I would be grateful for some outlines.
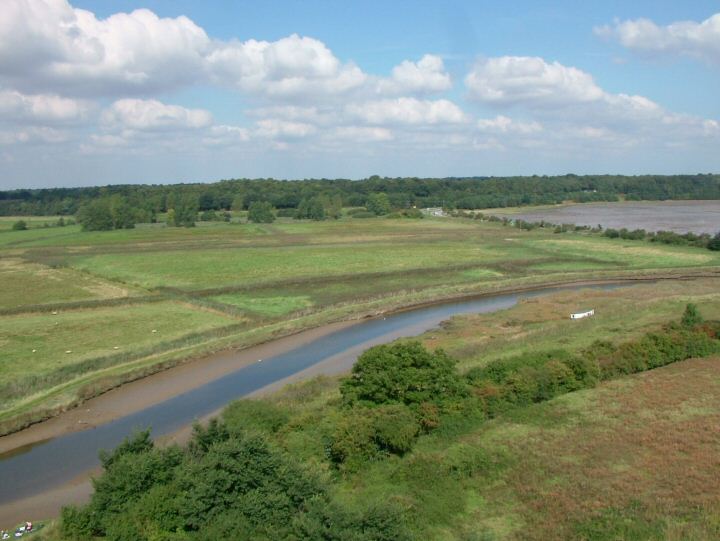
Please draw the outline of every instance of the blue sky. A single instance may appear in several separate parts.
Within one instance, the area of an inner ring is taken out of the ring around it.
[[[512,174],[716,172],[720,170],[720,14],[718,2],[619,1],[591,2],[354,2],[306,1],[278,2],[131,0],[5,0],[0,17],[0,188],[62,186],[118,183],[201,181],[246,177],[302,178],[317,177],[508,175]]]

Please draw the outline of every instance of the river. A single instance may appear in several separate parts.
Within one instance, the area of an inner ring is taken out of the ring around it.
[[[689,232],[714,234],[720,231],[720,201],[708,200],[706,201],[656,201],[576,204],[553,207],[527,208],[507,216],[532,222],[543,221],[559,224],[568,223],[595,227],[599,224],[606,228],[644,229],[648,231],[666,230],[681,233]]]
[[[430,305],[358,322],[298,345],[287,351],[265,359],[260,359],[231,373],[149,407],[93,428],[67,434],[20,448],[0,456],[0,507],[56,488],[78,477],[87,476],[99,465],[98,450],[113,448],[135,429],[151,427],[154,438],[172,433],[213,412],[234,400],[303,372],[309,374],[335,374],[348,371],[359,355],[369,347],[405,336],[415,336],[433,328],[454,315],[466,313],[488,313],[510,308],[524,298],[535,297],[559,291],[576,290],[589,287],[608,289],[620,287],[617,283],[591,286],[564,286]],[[23,509],[24,515],[16,520],[37,516],[33,509]]]

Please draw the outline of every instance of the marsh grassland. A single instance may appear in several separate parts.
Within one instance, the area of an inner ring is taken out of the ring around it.
[[[685,360],[649,371],[607,380],[590,389],[567,393],[544,402],[509,409],[492,418],[466,411],[445,414],[434,432],[419,437],[411,452],[368,463],[337,478],[337,497],[348,505],[361,507],[378,501],[393,502],[408,510],[410,523],[418,539],[451,540],[587,540],[606,541],[713,540],[720,536],[720,431],[720,357]],[[443,348],[458,361],[458,369],[465,374],[496,360],[547,351],[579,351],[598,338],[617,344],[633,340],[676,318],[688,301],[693,301],[708,318],[720,318],[720,296],[715,278],[679,284],[647,284],[611,291],[564,292],[525,301],[511,309],[487,315],[458,316],[420,338],[426,349]],[[322,442],[331,437],[344,412],[337,378],[321,378],[286,388],[264,401],[288,415],[282,430],[262,432],[284,450],[308,464],[324,464]],[[223,415],[233,427],[258,422],[245,408],[231,406]],[[595,318],[571,322],[566,314],[580,305],[596,308]]]
[[[557,234],[541,229],[523,231],[466,219],[345,219],[322,222],[277,221],[273,224],[203,223],[191,229],[165,227],[161,224],[140,225],[135,229],[104,232],[81,232],[79,226],[41,227],[53,217],[29,219],[30,230],[12,231],[4,219],[0,233],[0,354],[3,372],[0,424],[4,433],[49,415],[126,380],[221,348],[246,346],[328,322],[361,317],[424,302],[544,283],[607,278],[714,273],[720,254],[701,249],[612,240],[580,233]]]

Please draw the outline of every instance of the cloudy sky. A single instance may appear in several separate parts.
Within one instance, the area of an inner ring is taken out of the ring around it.
[[[219,0],[0,0],[0,188],[96,185],[113,183],[202,181],[246,177],[303,178],[359,178],[375,174],[391,176],[447,176],[585,173],[691,173],[720,171],[720,11],[718,1],[506,1],[461,1]]]

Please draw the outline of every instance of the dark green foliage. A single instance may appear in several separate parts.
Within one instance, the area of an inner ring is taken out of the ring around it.
[[[222,421],[214,420],[205,427],[196,426],[188,450],[172,447],[160,450],[154,448],[146,430],[129,438],[114,451],[102,454],[103,474],[94,481],[95,491],[89,504],[83,507],[68,507],[62,510],[61,531],[65,539],[87,539],[102,537],[117,541],[148,539],[174,540],[247,539],[281,540],[320,539],[407,539],[407,531],[399,511],[390,506],[381,512],[373,508],[362,512],[350,511],[331,501],[324,483],[285,453],[273,447],[261,435],[248,435],[229,429]],[[378,431],[385,446],[405,446],[397,430],[408,420],[414,421],[412,413],[387,410],[383,415],[378,411]],[[322,532],[314,538],[308,532]]]
[[[491,362],[483,367],[470,370],[466,375],[468,382],[472,385],[474,395],[481,401],[484,411],[493,416],[514,407],[547,400],[564,393],[594,386],[598,381],[622,375],[640,372],[690,358],[712,355],[720,352],[720,341],[712,324],[700,325],[701,320],[695,309],[688,319],[688,324],[671,324],[656,332],[648,333],[642,337],[616,346],[608,342],[598,341],[576,355],[562,350],[535,352]]]
[[[130,229],[134,228],[137,221],[140,221],[138,214],[126,198],[116,195],[110,198],[109,203],[110,213],[113,225],[113,229]]]
[[[150,451],[154,448],[154,444],[150,436],[150,429],[138,431],[128,437],[117,447],[113,451],[100,450],[99,457],[103,468],[108,469],[119,459],[125,455],[135,455],[144,453]]]
[[[12,230],[17,231],[27,230],[28,229],[27,224],[27,222],[23,220],[18,220],[13,224],[12,229]]]
[[[698,310],[696,305],[692,303],[688,303],[686,307],[681,320],[681,324],[685,327],[690,328],[694,327],[702,323],[703,319]]]
[[[349,409],[337,424],[329,449],[329,455],[332,461],[347,470],[358,470],[366,461],[375,460],[391,454],[401,456],[410,451],[420,431],[421,427],[417,417],[407,406],[396,404],[376,407],[371,409],[360,407]]]
[[[84,508],[72,505],[61,508],[61,514],[60,531],[63,539],[75,541],[83,541],[91,539],[94,529],[93,518],[92,514],[87,507]]]
[[[105,474],[93,480],[94,493],[90,506],[91,512],[100,519],[93,524],[99,532],[105,529],[114,521],[114,516],[124,510],[127,505],[139,498],[154,486],[168,483],[174,476],[176,467],[182,462],[182,451],[175,447],[162,450],[155,450],[141,453],[125,454],[105,470]]]
[[[533,352],[520,356],[494,361],[483,367],[471,370],[466,375],[469,381],[476,387],[478,396],[482,397],[487,412],[493,416],[511,406],[525,405],[550,399],[558,395],[594,385],[597,380],[597,371],[588,360],[574,356],[563,350],[555,350],[546,352]]]
[[[361,210],[361,211],[353,213],[351,218],[362,219],[373,218],[377,216],[373,213],[365,210]]]
[[[248,220],[255,223],[272,223],[275,219],[272,204],[266,201],[256,201],[250,205],[248,213]]]
[[[193,426],[193,436],[188,446],[188,450],[195,455],[201,455],[207,452],[212,445],[228,440],[230,437],[230,433],[226,425],[220,422],[217,418],[212,418],[206,426],[196,422]]]
[[[409,209],[405,209],[400,211],[400,215],[406,218],[413,219],[424,219],[424,214],[419,209],[415,208],[411,208]]]
[[[297,517],[293,526],[293,539],[300,540],[325,541],[411,541],[412,537],[408,531],[402,511],[395,505],[390,502],[385,502],[360,511],[351,511],[334,503],[328,504],[320,498],[312,501],[307,512]]]
[[[718,232],[708,241],[707,248],[714,251],[720,251],[720,232]]]
[[[620,236],[618,231],[614,229],[610,228],[606,228],[603,234],[603,235],[609,238],[617,238]]]
[[[417,405],[427,402],[443,403],[466,395],[467,391],[463,381],[456,371],[455,362],[440,349],[430,353],[417,340],[373,347],[363,353],[353,367],[351,376],[341,382],[341,392],[346,402],[376,405],[387,404],[396,404]]]
[[[110,205],[108,199],[98,199],[89,202],[80,207],[77,213],[77,221],[81,224],[84,231],[98,231],[111,230],[114,228],[113,221],[110,210]]]
[[[200,213],[200,221],[218,221],[219,219],[218,214],[213,210],[206,210]]]
[[[701,357],[715,354],[720,352],[720,342],[702,329],[690,329],[678,327],[677,324],[668,326],[660,332],[650,333],[638,340],[621,344],[613,351],[597,357],[603,380],[620,375],[635,373],[694,357]]]
[[[298,206],[295,218],[299,219],[324,220],[326,217],[325,209],[322,202],[319,197],[313,197],[315,198],[303,199]]]
[[[598,380],[660,367],[676,361],[720,353],[720,321],[690,325],[672,324],[619,345],[598,341],[579,353],[560,350],[537,352],[494,361],[459,377],[453,361],[441,351],[429,352],[417,342],[404,342],[372,348],[360,357],[352,376],[341,382],[342,402],[334,400],[315,430],[306,430],[300,438],[316,438],[314,458],[304,465],[280,447],[291,449],[298,442],[289,437],[299,421],[290,411],[269,402],[244,400],[234,403],[223,415],[205,426],[196,425],[188,448],[155,449],[147,431],[136,433],[113,451],[101,454],[104,473],[94,481],[95,492],[88,506],[64,508],[60,530],[65,539],[87,540],[100,537],[117,541],[149,539],[166,541],[226,539],[312,541],[411,540],[410,531],[424,532],[427,527],[449,524],[467,506],[465,484],[492,481],[506,468],[508,460],[500,451],[491,452],[460,436],[477,429],[486,417],[506,412],[520,420],[526,409],[516,408],[594,385]],[[409,514],[389,502],[365,508],[352,508],[358,503],[334,497],[333,487],[321,478],[317,462],[323,446],[332,465],[339,470],[330,478],[355,472],[361,475],[372,461],[393,460],[384,467],[391,482],[401,487],[402,503]],[[575,537],[582,539],[654,539],[662,536],[661,524],[639,509],[606,509],[589,520],[575,525]],[[440,451],[425,443],[439,440],[457,440]],[[420,435],[433,430],[434,434],[413,451]]]
[[[289,412],[271,402],[263,400],[254,400],[244,399],[233,402],[225,409],[222,415],[228,430],[234,433],[238,433],[244,431],[255,431],[263,433],[272,433],[276,432],[287,423],[290,417]]]
[[[298,210],[296,209],[289,208],[285,208],[283,209],[278,209],[276,213],[277,217],[280,218],[298,218]]]
[[[190,195],[181,195],[175,198],[174,204],[168,208],[168,225],[179,227],[194,227],[198,211],[198,201],[197,197]],[[171,209],[173,212],[169,213]]]
[[[244,517],[250,525],[261,530],[270,527],[281,529],[290,523],[293,516],[301,510],[304,501],[323,493],[323,487],[319,482],[279,452],[274,450],[259,436],[234,436],[226,440],[212,445],[204,455],[186,462],[177,479],[180,494],[178,504],[183,521],[187,529],[196,530],[211,524],[215,518],[230,510]]]
[[[380,215],[384,215],[389,213],[391,209],[390,199],[388,197],[385,193],[380,192],[378,193],[371,193],[368,197],[365,206],[369,212],[379,216]]]
[[[385,178],[376,176],[360,181],[343,179],[288,182],[269,179],[248,179],[226,180],[210,184],[150,185],[120,185],[100,187],[0,191],[0,215],[71,215],[89,201],[118,194],[128,199],[131,207],[152,215],[173,208],[178,197],[188,195],[193,197],[201,210],[245,210],[255,201],[268,201],[276,208],[297,208],[302,199],[330,194],[339,198],[343,206],[363,206],[371,194],[386,193],[392,208],[437,207],[473,209],[560,203],[569,200],[578,202],[601,201],[617,201],[620,194],[628,200],[649,200],[720,199],[720,175],[635,176],[599,175],[578,176],[570,174],[552,177],[514,177],[498,178],[484,177],[435,179],[427,178]]]
[[[133,208],[128,199],[117,194],[110,197],[106,197],[92,200],[80,207],[77,214],[78,221],[82,226],[84,231],[96,231],[118,229],[130,229],[135,227],[136,222],[140,221],[145,215],[143,212]]]

